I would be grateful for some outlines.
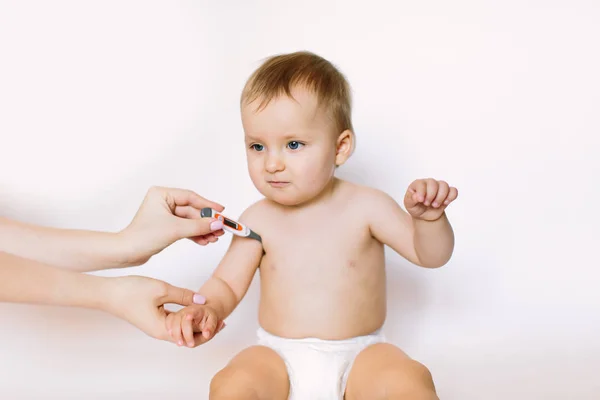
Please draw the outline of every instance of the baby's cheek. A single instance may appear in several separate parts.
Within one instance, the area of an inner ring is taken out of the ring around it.
[[[331,177],[333,168],[330,164],[327,163],[322,160],[318,159],[311,163],[306,166],[307,175],[315,182],[312,183],[322,183],[327,181]]]
[[[311,168],[311,170],[306,173],[304,177],[304,184],[303,190],[307,195],[314,196],[320,193],[329,181],[330,177],[328,174],[326,169]]]
[[[261,171],[263,170],[255,163],[253,164],[249,164],[248,167],[250,177],[255,186],[257,186],[262,180]]]

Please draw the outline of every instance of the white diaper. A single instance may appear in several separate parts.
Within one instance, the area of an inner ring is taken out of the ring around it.
[[[371,334],[343,340],[323,340],[314,338],[296,339],[287,339],[270,334],[260,327],[257,332],[258,344],[271,348],[279,354],[286,364],[290,382],[289,400],[343,400],[348,376],[356,356],[365,348],[370,345],[385,341],[384,335],[378,330]]]

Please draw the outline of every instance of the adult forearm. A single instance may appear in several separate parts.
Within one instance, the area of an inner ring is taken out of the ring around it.
[[[206,298],[206,304],[213,308],[217,313],[220,320],[223,320],[230,315],[237,306],[241,299],[238,299],[231,287],[224,281],[217,277],[213,276],[202,285],[202,286],[197,292]]]
[[[440,267],[447,263],[452,255],[454,247],[454,232],[444,212],[441,217],[434,221],[427,221],[413,218],[414,230],[414,239],[415,249],[420,265],[430,268],[435,268]]]
[[[8,302],[80,307],[103,309],[105,305],[103,299],[107,297],[103,294],[107,291],[107,283],[110,278],[105,278],[63,270],[34,261],[0,251],[0,301]]]
[[[68,269],[79,271],[93,271],[102,269],[124,267],[128,266],[127,250],[124,245],[124,241],[120,240],[119,234],[115,233],[45,227],[0,218],[0,250],[26,258]]]

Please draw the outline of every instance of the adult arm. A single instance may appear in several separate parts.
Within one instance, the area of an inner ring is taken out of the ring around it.
[[[102,269],[126,267],[143,264],[152,256],[179,239],[188,238],[201,245],[216,241],[218,236],[223,234],[221,221],[200,217],[200,208],[211,207],[219,211],[223,211],[223,206],[208,200],[189,190],[171,188],[153,187],[147,193],[137,213],[129,225],[120,232],[102,232],[86,230],[53,228],[29,224],[0,217],[0,251],[75,271],[93,271]]]

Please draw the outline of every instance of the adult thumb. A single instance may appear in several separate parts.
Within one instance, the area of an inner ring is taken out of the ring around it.
[[[171,303],[178,304],[184,306],[188,306],[194,304],[205,304],[206,300],[205,297],[188,289],[167,285],[167,295],[163,299],[163,304],[167,303]]]
[[[212,218],[202,218],[198,219],[185,219],[180,221],[184,224],[183,230],[186,237],[192,237],[205,235],[223,228],[223,222],[219,220]]]

